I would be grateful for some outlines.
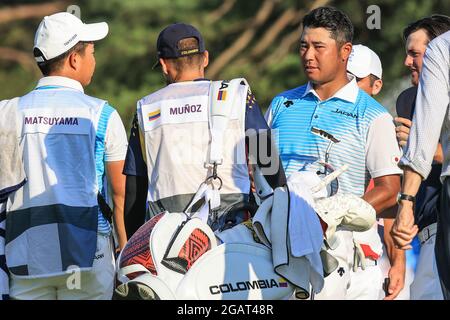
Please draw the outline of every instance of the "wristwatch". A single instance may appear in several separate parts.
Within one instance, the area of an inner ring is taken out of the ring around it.
[[[403,193],[399,193],[397,198],[397,202],[400,203],[401,200],[411,201],[414,205],[415,204],[416,198],[415,196],[410,195]]]

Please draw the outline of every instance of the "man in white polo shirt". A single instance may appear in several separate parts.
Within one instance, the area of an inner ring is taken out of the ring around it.
[[[110,225],[107,218],[106,206],[99,205],[107,195],[106,182],[108,178],[114,205],[114,220],[119,244],[122,248],[126,242],[123,218],[123,209],[125,182],[122,172],[127,146],[127,137],[119,115],[107,102],[84,94],[83,87],[89,85],[95,68],[94,41],[104,38],[109,31],[106,23],[85,24],[69,13],[64,12],[45,17],[37,29],[34,44],[34,56],[44,76],[31,92],[19,98],[17,105],[20,126],[18,134],[27,182],[25,186],[10,196],[7,202],[6,231],[6,259],[11,276],[10,287],[10,296],[14,299],[108,299],[112,297],[115,270]]]
[[[382,78],[382,67],[381,60],[375,52],[366,46],[360,44],[353,45],[347,66],[347,71],[356,77],[356,80],[359,87],[372,97],[378,94],[381,90],[383,85]],[[348,299],[377,299],[381,298],[381,288],[383,281],[383,274],[377,258],[375,264],[369,260],[364,270],[359,266],[352,271]],[[395,249],[390,231],[394,222],[394,218],[383,218],[384,232],[384,241],[386,246],[390,264],[390,268],[388,273],[389,282],[388,293],[384,299],[390,300],[396,298],[404,286],[406,262],[404,250]],[[355,243],[369,245],[381,258],[382,252],[382,245],[377,230],[378,226],[376,223],[373,228],[365,232],[355,232],[353,235]],[[369,185],[368,190],[373,189],[373,180]]]
[[[320,161],[328,157],[328,163],[335,168],[340,168],[346,163],[350,168],[339,177],[339,191],[360,196],[372,206],[379,213],[394,205],[400,184],[399,171],[396,161],[401,156],[395,138],[395,130],[392,118],[383,106],[378,103],[357,86],[355,78],[347,75],[347,62],[352,49],[353,25],[346,14],[334,8],[328,7],[320,7],[307,14],[303,21],[303,30],[300,42],[300,54],[304,71],[309,81],[307,84],[279,94],[274,98],[266,115],[269,124],[276,135],[281,159],[287,175],[300,170],[323,171]],[[319,299],[347,299],[350,282],[350,271],[353,267],[353,256],[354,248],[352,232],[338,228],[336,235],[340,240],[338,246],[327,248],[327,252],[335,257],[339,262],[337,269],[325,278],[325,288],[314,298]],[[329,140],[315,134],[319,129],[335,137]],[[375,187],[369,193],[365,191],[371,176],[374,180]],[[367,247],[366,257],[377,258],[377,254]],[[330,142],[334,142],[332,151]]]

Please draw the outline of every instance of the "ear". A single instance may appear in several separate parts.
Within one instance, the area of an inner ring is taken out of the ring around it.
[[[209,53],[206,49],[204,52],[204,58],[203,67],[206,68],[208,66],[209,62]]]
[[[343,44],[340,49],[340,54],[342,58],[344,61],[348,61],[348,59],[351,53],[352,49],[352,43],[348,42],[344,44]]]
[[[81,59],[80,54],[74,51],[68,57],[66,62],[71,71],[78,71],[81,65]]]
[[[375,80],[375,81],[372,88],[372,95],[374,96],[378,94],[381,90],[383,85],[383,83],[381,79],[377,79],[379,80]]]
[[[159,61],[161,65],[162,70],[165,75],[168,75],[169,71],[168,73],[168,64],[165,59],[161,58],[159,58]]]

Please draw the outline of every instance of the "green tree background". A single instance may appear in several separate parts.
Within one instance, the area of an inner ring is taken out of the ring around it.
[[[41,76],[32,56],[34,33],[43,16],[65,10],[70,5],[80,6],[82,21],[89,22],[107,21],[110,27],[110,32],[107,38],[96,44],[97,69],[92,84],[86,89],[86,93],[106,99],[117,108],[125,124],[129,128],[136,101],[140,98],[164,86],[164,80],[159,71],[150,69],[156,60],[156,39],[159,33],[166,25],[176,22],[185,22],[195,25],[204,35],[207,48],[210,52],[211,61],[206,75],[213,79],[228,79],[241,76],[247,78],[263,110],[267,108],[273,96],[287,89],[301,85],[306,81],[300,65],[298,52],[302,17],[312,8],[323,5],[331,5],[347,12],[355,26],[354,44],[361,43],[367,45],[380,55],[383,65],[384,88],[378,98],[392,111],[396,96],[403,89],[408,86],[408,71],[403,65],[405,51],[402,30],[408,23],[433,13],[450,14],[450,0],[423,1],[377,0],[372,1],[328,0],[303,1],[287,0],[103,0],[12,1],[2,0],[0,7],[0,100],[22,95],[33,88]],[[378,5],[381,11],[381,29],[368,30],[366,23],[371,14],[365,11],[371,5]]]

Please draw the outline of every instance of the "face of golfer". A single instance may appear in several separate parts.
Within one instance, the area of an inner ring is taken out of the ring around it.
[[[336,41],[331,36],[330,32],[324,28],[305,28],[301,37],[300,50],[300,54],[304,70],[308,80],[315,84],[321,84],[329,82],[335,79],[336,75],[341,67],[341,60],[340,53]]]
[[[411,73],[411,82],[414,86],[418,86],[419,81],[419,77],[422,67],[423,58],[427,45],[429,41],[427,33],[424,29],[419,29],[408,36],[406,43],[406,57],[404,63],[404,65],[410,69]]]
[[[89,85],[93,76],[96,64],[96,62],[94,54],[95,54],[94,43],[88,43],[84,51],[84,54],[80,54],[81,63],[80,64],[79,76],[80,80],[79,80],[82,85],[85,86]]]

